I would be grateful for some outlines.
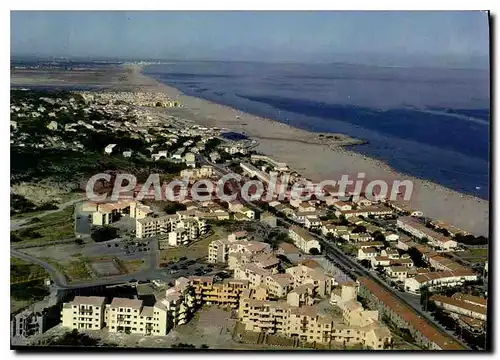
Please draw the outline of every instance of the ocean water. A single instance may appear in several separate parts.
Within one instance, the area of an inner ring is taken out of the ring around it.
[[[368,141],[368,144],[352,147],[355,151],[380,159],[398,171],[439,183],[450,188],[486,199],[489,199],[489,167],[490,125],[489,72],[482,70],[413,68],[388,68],[343,64],[306,65],[298,64],[276,64],[233,62],[173,62],[168,64],[148,66],[145,70],[146,74],[187,94],[234,107],[253,114],[268,117],[297,127],[319,132],[339,132]]]

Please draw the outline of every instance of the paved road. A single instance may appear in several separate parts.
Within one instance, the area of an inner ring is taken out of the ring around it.
[[[368,270],[355,260],[351,258],[342,251],[338,247],[325,237],[311,232],[309,232],[313,237],[317,238],[320,242],[327,256],[332,254],[335,260],[343,266],[348,271],[353,275],[358,276],[364,276],[372,279],[383,288],[392,294],[396,298],[414,310],[417,315],[424,318],[438,329],[447,334],[468,349],[469,347],[461,341],[452,333],[445,328],[434,319],[431,314],[422,310],[419,297],[395,289],[388,284],[374,272]],[[212,163],[203,157],[199,155],[199,161],[204,164],[213,166],[220,173],[224,175],[232,172],[221,165]],[[242,197],[238,197],[245,205],[255,210],[262,212],[265,211],[253,203],[245,201]],[[280,218],[287,226],[298,225],[286,219]],[[242,190],[237,182],[231,182],[236,186],[238,191]]]
[[[190,276],[195,274],[195,269],[199,267],[199,264],[190,265],[187,269],[180,269],[174,274],[170,274],[167,269],[160,269],[156,268],[156,264],[150,263],[149,268],[139,272],[131,274],[126,274],[110,277],[71,284],[68,284],[65,275],[50,264],[42,260],[14,249],[11,249],[11,256],[21,259],[28,262],[40,265],[47,271],[54,282],[54,286],[59,289],[73,289],[105,285],[110,285],[126,283],[132,280],[144,281],[154,279],[158,279],[167,282],[172,282],[177,278]],[[156,261],[156,252],[152,256]]]
[[[28,262],[40,265],[47,271],[57,287],[63,288],[67,285],[65,276],[59,271],[46,262],[30,255],[26,254],[12,248],[10,251],[11,256],[15,257]]]

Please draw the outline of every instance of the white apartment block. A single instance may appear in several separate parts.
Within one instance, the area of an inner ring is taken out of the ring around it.
[[[309,253],[311,249],[316,248],[321,253],[321,246],[318,240],[317,240],[311,235],[310,235],[308,231],[300,227],[296,226],[292,226],[289,230],[289,234],[290,238],[294,241],[295,246],[304,252]]]
[[[178,231],[175,237],[172,237],[177,244],[183,244],[195,239],[200,236],[206,233],[207,229],[207,224],[205,219],[197,216],[189,217],[181,212],[175,214],[155,218],[151,217],[147,217],[136,220],[136,238],[145,238],[154,236],[163,235]]]
[[[92,296],[88,297],[80,296],[76,296],[73,301],[64,304],[62,310],[62,320],[63,326],[71,329],[82,330],[97,330],[107,326],[109,332],[135,333],[136,334],[165,336],[167,332],[167,311],[162,305],[157,303],[154,307],[143,306],[142,300],[119,298],[114,298],[111,304],[105,304],[105,298]]]
[[[97,330],[103,328],[105,323],[105,298],[103,297],[89,296],[91,297],[76,296],[73,301],[64,304],[62,308],[61,315],[62,325],[68,328],[80,330]]]

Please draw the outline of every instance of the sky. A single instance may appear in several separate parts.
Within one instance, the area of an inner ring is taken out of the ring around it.
[[[164,59],[209,60],[320,62],[349,61],[353,59],[363,59],[367,62],[391,61],[396,63],[410,60],[416,62],[437,59],[441,61],[461,60],[471,63],[488,60],[489,52],[489,33],[488,16],[485,12],[455,11],[438,12],[414,11],[374,12],[346,11],[277,11],[273,12],[241,11],[226,12],[214,11],[187,12],[182,11],[11,11],[11,55],[70,56]]]

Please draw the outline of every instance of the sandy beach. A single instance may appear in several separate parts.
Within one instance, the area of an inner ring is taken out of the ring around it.
[[[431,182],[398,173],[382,162],[338,146],[328,145],[318,137],[318,133],[313,133],[272,120],[248,114],[235,109],[199,98],[188,96],[176,89],[161,83],[143,74],[141,66],[125,65],[125,71],[110,71],[95,77],[95,81],[105,88],[125,90],[139,90],[161,92],[183,104],[183,108],[163,110],[172,115],[191,120],[203,125],[217,127],[244,133],[249,137],[258,141],[259,145],[256,150],[271,156],[279,161],[287,162],[291,167],[314,181],[328,180],[339,180],[342,174],[346,174],[356,181],[358,173],[366,173],[366,181],[380,179],[390,183],[394,180],[413,180],[414,188],[410,203],[414,210],[421,210],[427,216],[445,221],[473,234],[488,236],[489,218],[489,201],[460,193]],[[72,75],[69,82],[83,85],[88,82]],[[10,82],[20,84],[24,76],[13,74]],[[353,140],[347,136],[339,135],[348,142]],[[56,83],[58,75],[47,82]]]
[[[181,102],[185,108],[180,110],[178,115],[208,126],[215,126],[245,133],[249,137],[259,142],[257,150],[287,163],[293,168],[314,181],[328,179],[339,180],[341,174],[347,174],[355,180],[358,173],[366,173],[366,179],[403,180],[413,180],[414,190],[410,203],[413,208],[423,211],[425,215],[446,221],[476,235],[488,235],[489,219],[489,202],[485,200],[460,193],[431,182],[398,173],[382,162],[340,147],[330,147],[318,143],[316,134],[268,119],[244,113],[238,110],[202,99],[185,95],[175,88],[168,86],[142,74],[139,66],[130,67],[126,83],[147,90],[160,91]]]

